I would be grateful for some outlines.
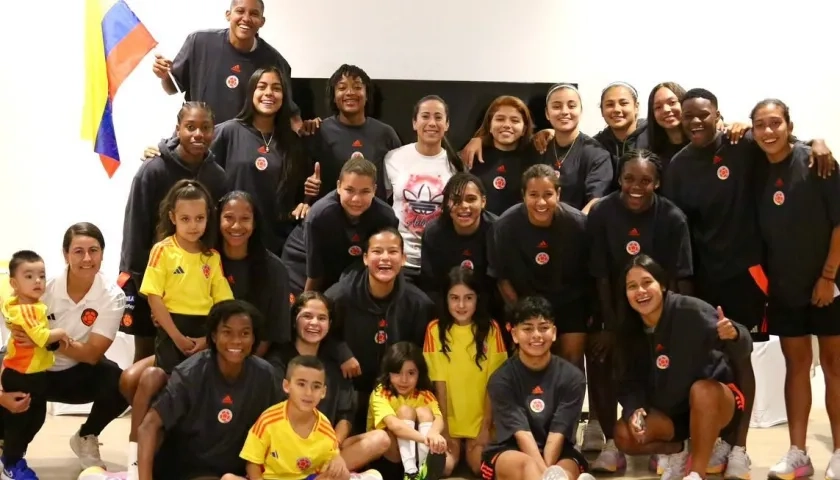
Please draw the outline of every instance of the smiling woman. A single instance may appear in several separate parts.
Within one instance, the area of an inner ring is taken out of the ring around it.
[[[71,449],[79,456],[82,468],[101,465],[98,436],[107,425],[125,411],[127,404],[120,394],[118,386],[121,368],[104,356],[115,338],[126,304],[124,294],[116,284],[106,279],[100,272],[105,242],[101,231],[94,224],[79,223],[69,227],[64,236],[62,247],[67,267],[60,275],[47,282],[41,301],[46,305],[51,327],[64,329],[73,341],[55,351],[55,363],[46,373],[47,390],[43,398],[25,405],[31,400],[19,393],[11,391],[0,394],[0,403],[4,408],[20,417],[28,417],[32,429],[25,433],[31,439],[43,425],[47,402],[78,404],[93,403],[89,416],[78,432],[70,440]],[[33,474],[24,460],[19,460],[16,466],[7,461],[5,468],[21,479]],[[11,328],[15,343],[19,345],[31,345],[29,337],[19,329]]]

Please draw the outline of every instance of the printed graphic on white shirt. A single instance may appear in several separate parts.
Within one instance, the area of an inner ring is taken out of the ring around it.
[[[440,177],[432,175],[422,175],[410,174],[403,191],[403,221],[407,230],[419,237],[423,232],[427,224],[440,215],[442,206],[443,192],[445,184]]]

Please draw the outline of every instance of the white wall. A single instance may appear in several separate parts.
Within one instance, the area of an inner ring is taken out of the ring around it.
[[[583,130],[591,134],[604,126],[596,107],[602,86],[617,79],[633,83],[645,97],[655,83],[673,79],[687,87],[704,86],[717,94],[727,119],[745,119],[754,103],[765,96],[777,96],[790,103],[800,136],[822,136],[840,150],[840,97],[834,93],[840,82],[840,59],[830,2],[803,0],[774,5],[762,0],[691,2],[592,0],[429,0],[423,2],[367,0],[349,2],[266,0],[267,23],[261,34],[292,63],[294,76],[328,76],[342,62],[358,64],[374,78],[409,78],[553,82],[572,81],[580,83],[584,105]],[[104,230],[107,242],[105,272],[117,270],[124,203],[143,146],[172,131],[178,101],[165,97],[151,71],[150,55],[123,85],[115,102],[115,124],[124,164],[110,181],[89,146],[79,137],[83,87],[83,1],[43,0],[36,20],[20,13],[5,26],[8,39],[0,48],[8,68],[0,80],[0,146],[0,203],[4,206],[0,240],[0,260],[21,248],[34,248],[46,257],[50,271],[61,268],[60,243],[62,232],[75,221],[92,221]],[[196,29],[223,27],[228,0],[127,0],[158,41],[161,53],[173,57],[188,33]],[[35,48],[33,42],[48,42],[49,47]]]

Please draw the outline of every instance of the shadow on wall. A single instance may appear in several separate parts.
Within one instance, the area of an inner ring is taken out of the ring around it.
[[[368,100],[368,114],[392,126],[397,132],[403,143],[410,143],[416,140],[416,135],[412,129],[411,116],[415,103],[424,96],[433,94],[441,97],[449,106],[451,114],[448,138],[455,148],[460,149],[473,135],[480,125],[487,108],[496,97],[503,95],[517,96],[527,104],[535,121],[535,131],[550,127],[545,117],[545,95],[552,84],[546,83],[515,83],[493,82],[412,80],[375,80],[373,97]],[[300,106],[303,118],[325,118],[332,115],[329,105],[332,99],[327,99],[328,79],[316,78],[297,78],[293,80],[294,101]]]

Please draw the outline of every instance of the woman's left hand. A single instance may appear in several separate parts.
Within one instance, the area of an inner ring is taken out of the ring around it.
[[[204,337],[198,338],[188,337],[194,344],[192,348],[185,353],[189,356],[201,351],[207,348],[206,338]]]
[[[824,307],[833,303],[834,299],[835,282],[822,276],[821,278],[817,280],[812,292],[812,304],[818,307]]]
[[[829,177],[837,167],[837,163],[832,154],[832,153],[824,141],[814,139],[811,144],[811,154],[809,164],[809,168],[814,166],[815,161],[817,165],[818,175],[823,178]]]
[[[425,442],[428,447],[432,453],[439,454],[445,453],[447,449],[447,443],[443,436],[439,434],[433,433],[429,433],[426,438]]]

